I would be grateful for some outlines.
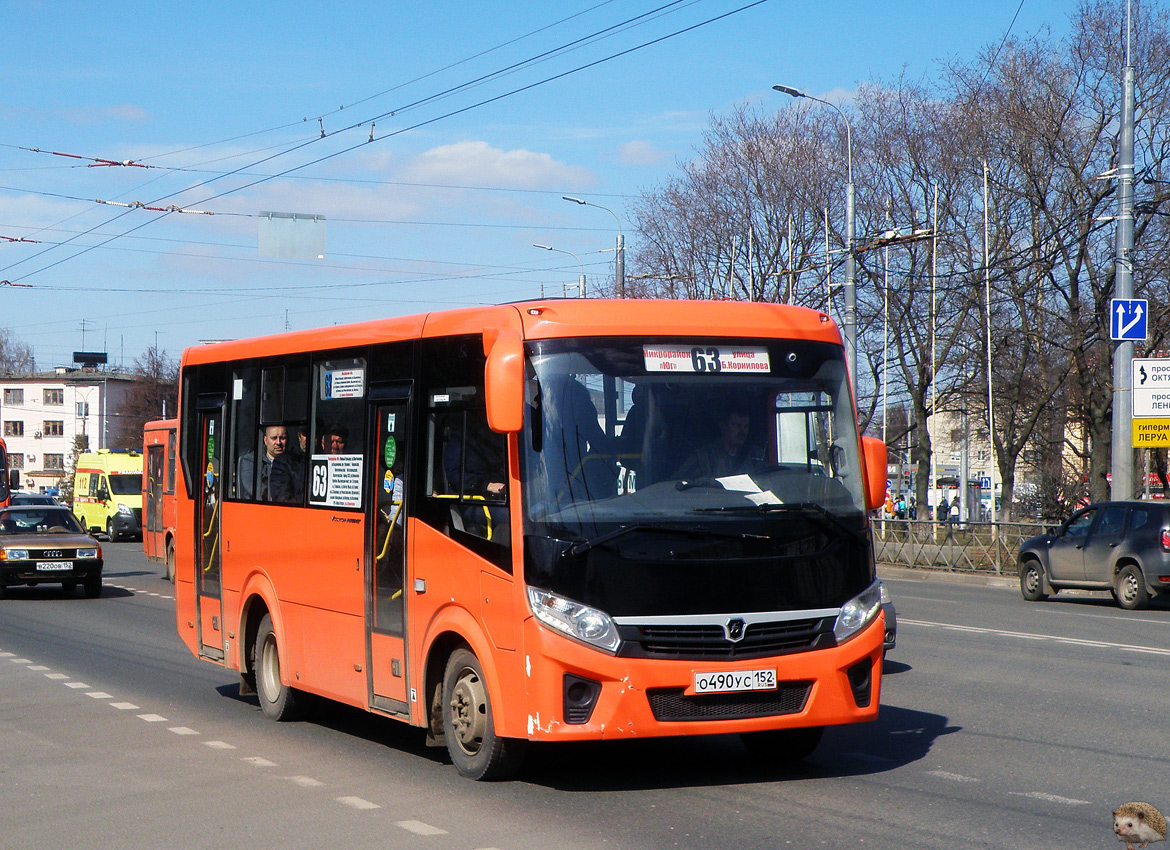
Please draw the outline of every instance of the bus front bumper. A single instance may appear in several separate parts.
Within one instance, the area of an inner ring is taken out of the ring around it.
[[[845,724],[875,720],[878,711],[884,632],[884,618],[880,616],[846,643],[829,648],[747,660],[664,660],[611,656],[561,636],[530,619],[525,623],[529,693],[527,737],[533,740],[587,740],[732,733]],[[697,683],[710,684],[713,673],[721,684],[742,685],[747,676],[770,685],[770,671],[775,671],[775,686],[754,690],[733,689],[710,693],[697,693]]]

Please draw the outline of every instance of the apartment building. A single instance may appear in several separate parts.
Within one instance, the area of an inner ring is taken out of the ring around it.
[[[123,400],[136,381],[128,376],[94,370],[59,367],[51,372],[0,377],[0,427],[9,451],[10,467],[20,471],[22,490],[40,490],[56,488],[65,474],[78,436],[86,435],[91,452],[100,448],[140,448],[140,446],[111,446],[109,442]]]

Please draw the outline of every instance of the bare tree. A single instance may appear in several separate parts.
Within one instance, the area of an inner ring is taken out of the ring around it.
[[[134,361],[133,374],[135,381],[116,414],[117,425],[114,431],[112,445],[124,447],[141,446],[143,427],[147,421],[161,418],[165,415],[173,416],[177,410],[178,382],[178,363],[156,346],[150,348],[140,357]]]

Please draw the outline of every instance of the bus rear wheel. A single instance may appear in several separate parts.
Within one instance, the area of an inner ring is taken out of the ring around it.
[[[526,741],[496,736],[492,709],[481,665],[473,652],[459,648],[448,660],[443,680],[442,703],[442,716],[445,742],[453,763],[459,773],[471,779],[482,780],[506,778],[515,774],[521,766]]]
[[[173,540],[167,542],[165,560],[165,580],[173,583],[175,575],[175,545]]]
[[[302,714],[302,694],[292,687],[282,683],[278,642],[270,614],[266,614],[259,625],[254,646],[253,665],[256,691],[262,711],[269,718],[279,721],[297,720]]]

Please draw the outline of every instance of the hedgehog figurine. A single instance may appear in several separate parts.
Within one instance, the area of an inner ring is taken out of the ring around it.
[[[1158,809],[1146,802],[1129,802],[1118,807],[1113,813],[1114,832],[1118,840],[1125,843],[1127,850],[1133,850],[1135,845],[1145,848],[1151,842],[1166,840],[1167,830],[1167,820]]]

